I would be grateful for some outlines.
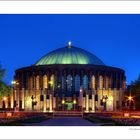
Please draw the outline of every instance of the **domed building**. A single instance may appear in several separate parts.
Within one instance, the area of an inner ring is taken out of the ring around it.
[[[109,111],[121,110],[122,106],[122,101],[125,88],[125,73],[123,69],[112,67],[106,66],[100,59],[93,54],[87,51],[77,47],[72,46],[70,42],[67,47],[60,48],[55,50],[49,53],[44,56],[32,66],[21,68],[15,71],[14,84],[14,88],[13,92],[11,96],[11,108],[17,107],[22,110],[29,111],[53,112],[56,111],[69,111],[76,110],[74,111],[93,112],[100,111],[104,110]]]

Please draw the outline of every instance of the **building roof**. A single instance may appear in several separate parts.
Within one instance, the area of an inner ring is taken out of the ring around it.
[[[53,51],[49,53],[44,56],[38,61],[36,62],[38,63],[35,63],[36,66],[41,65],[45,65],[62,64],[86,64],[101,65],[105,65],[100,59],[93,54],[87,51],[77,47],[71,46],[70,44],[66,47],[60,48]]]

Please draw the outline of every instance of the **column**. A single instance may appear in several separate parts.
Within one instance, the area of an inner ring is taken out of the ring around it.
[[[116,108],[116,103],[117,99],[116,94],[117,96],[117,91],[115,87],[113,90],[113,109],[115,112]]]
[[[82,110],[83,106],[83,90],[81,86],[80,89],[80,94],[79,101],[79,105],[81,108]]]
[[[56,110],[56,97],[53,97],[53,110]]]
[[[20,90],[21,89],[17,88],[16,97],[16,101],[18,109],[19,107],[19,98]]]
[[[49,104],[50,100],[49,102],[50,98],[49,100],[50,97],[48,97],[50,93],[50,90],[47,89],[46,93],[47,91],[46,103],[46,107],[48,112],[49,110]]]
[[[14,108],[14,89],[12,87],[12,91],[10,97],[11,109]],[[0,107],[1,109],[1,105]],[[0,104],[1,104],[1,103],[0,102]]]
[[[46,92],[47,91],[43,90],[44,97],[44,101],[43,112],[46,112]]]
[[[5,103],[5,108],[8,108],[8,100],[6,100]]]
[[[92,94],[92,111],[90,112],[95,112],[95,96],[93,92]]]
[[[84,112],[89,112],[89,95],[87,90],[86,92],[86,111]]]
[[[50,94],[49,93],[50,98],[49,103],[49,112],[53,112],[53,99],[52,90]]]
[[[22,89],[22,95],[21,99],[22,103],[22,109],[25,109],[25,91],[23,87]]]

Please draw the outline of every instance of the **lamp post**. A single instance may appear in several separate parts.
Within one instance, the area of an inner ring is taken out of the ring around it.
[[[130,111],[131,109],[131,102],[134,101],[132,96],[130,96],[132,95],[128,96],[128,105]]]
[[[19,85],[19,82],[15,80],[14,80],[10,83],[12,84],[13,92],[13,98],[14,102],[13,100],[13,106],[14,110],[18,110],[17,105],[18,107],[17,99],[16,98],[17,94],[16,96],[16,91]]]

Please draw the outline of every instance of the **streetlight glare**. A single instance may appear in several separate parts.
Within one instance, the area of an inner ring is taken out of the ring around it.
[[[6,101],[7,99],[7,97],[3,97],[3,100]]]
[[[62,104],[65,104],[65,100],[62,100]]]
[[[131,95],[130,97],[129,95],[128,100],[132,100],[133,99]]]
[[[10,83],[15,84],[16,84],[16,80],[15,82],[14,80]]]
[[[76,100],[74,100],[73,103],[76,104]]]

